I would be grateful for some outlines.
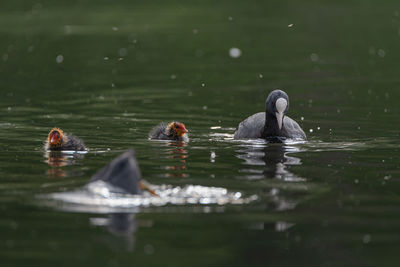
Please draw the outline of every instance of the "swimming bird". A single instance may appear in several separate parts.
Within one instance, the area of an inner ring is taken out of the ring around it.
[[[142,194],[142,190],[147,190],[151,194],[156,196],[156,193],[151,189],[149,184],[145,181],[141,179],[141,175],[140,171],[139,166],[136,159],[134,150],[130,149],[119,156],[113,160],[108,164],[97,172],[91,179],[89,183],[92,183],[98,181],[102,181],[107,183],[121,190],[126,193],[133,194]]]
[[[83,151],[87,150],[83,141],[77,137],[73,135],[69,134],[64,134],[64,133],[61,129],[57,128],[53,128],[49,133],[45,144],[45,150],[56,151],[70,150],[71,151]]]
[[[287,94],[281,90],[273,90],[268,96],[266,100],[266,111],[257,113],[250,116],[239,124],[234,134],[234,139],[243,139],[262,138],[272,142],[282,142],[287,138],[301,140],[306,140],[306,135],[297,122],[287,116],[286,116],[289,106],[289,99]]]
[[[183,123],[177,122],[178,121],[174,121],[167,124],[162,122],[151,130],[149,134],[149,139],[168,140],[173,140],[189,142],[188,134],[188,131]]]

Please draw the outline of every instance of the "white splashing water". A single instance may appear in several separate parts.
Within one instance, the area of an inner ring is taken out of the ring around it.
[[[174,187],[170,185],[151,186],[157,196],[155,196],[146,191],[141,195],[135,195],[127,194],[107,183],[102,181],[97,181],[88,184],[87,186],[79,190],[67,192],[62,192],[39,196],[39,198],[46,199],[50,199],[63,202],[65,204],[71,204],[85,206],[125,209],[141,207],[158,206],[164,206],[168,204],[176,205],[195,204],[205,205],[214,204],[220,205],[233,204],[246,204],[258,199],[256,195],[244,198],[240,192],[229,192],[227,189],[219,187],[210,187],[195,185],[187,185],[183,187]]]

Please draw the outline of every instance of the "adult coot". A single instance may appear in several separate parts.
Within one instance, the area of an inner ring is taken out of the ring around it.
[[[170,140],[183,141],[188,142],[189,140],[188,135],[188,131],[183,123],[177,122],[178,121],[174,121],[167,124],[163,122],[158,125],[151,130],[149,134],[149,139],[166,140]]]
[[[55,151],[72,150],[70,151],[83,151],[87,150],[83,141],[77,137],[73,135],[69,134],[64,134],[64,133],[61,129],[57,128],[53,128],[49,133],[47,139],[45,143],[45,148],[46,150]]]
[[[98,181],[102,181],[107,183],[113,186],[123,190],[123,192],[131,194],[142,194],[142,190],[146,190],[152,194],[152,195],[156,195],[154,191],[150,187],[146,181],[142,180],[140,171],[139,166],[136,159],[134,150],[130,149],[117,157],[96,173],[92,178],[89,183],[92,183]]]
[[[249,117],[240,123],[234,134],[234,139],[241,139],[262,138],[274,142],[281,142],[288,138],[300,140],[306,140],[306,135],[297,122],[287,116],[286,116],[289,106],[289,99],[287,94],[281,90],[273,90],[266,99],[266,111],[257,113]]]

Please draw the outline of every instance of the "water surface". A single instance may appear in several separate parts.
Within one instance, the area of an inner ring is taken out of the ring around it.
[[[397,1],[339,1],[332,3],[285,1],[274,2],[188,1],[121,1],[75,1],[64,3],[49,1],[15,1],[0,4],[0,208],[0,257],[2,266],[40,265],[113,266],[137,265],[200,266],[294,266],[396,266],[400,240],[399,191],[399,75],[400,12]],[[135,148],[143,177],[155,185],[219,187],[248,196],[257,195],[257,201],[242,205],[207,205],[191,204],[142,207],[128,212],[113,210],[67,209],[51,201],[43,206],[38,196],[74,191],[85,185],[96,171],[128,148]],[[234,129],[241,120],[264,109],[264,101],[270,91],[277,88],[284,89],[290,96],[289,116],[299,122],[309,137],[308,142],[271,145],[259,140],[243,141],[232,140]],[[43,151],[43,143],[51,127],[59,127],[82,138],[90,150],[85,154],[69,154],[53,159]],[[186,144],[149,141],[146,135],[155,124],[173,119],[184,122],[190,132],[190,142]],[[241,57],[231,58],[228,51],[234,47],[241,49]]]

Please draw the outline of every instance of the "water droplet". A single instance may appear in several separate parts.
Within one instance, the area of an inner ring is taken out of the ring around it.
[[[278,194],[279,193],[279,189],[276,188],[272,188],[270,191],[270,195],[274,196]]]
[[[127,54],[127,49],[125,48],[120,48],[118,52],[118,54],[122,57],[126,56]]]
[[[231,17],[230,15],[228,18],[229,21],[232,21],[233,19],[232,15]]]
[[[236,58],[240,57],[242,52],[241,51],[239,48],[233,47],[234,48],[230,48],[229,53],[230,57],[235,58]]]
[[[27,51],[30,53],[34,51],[34,46],[32,45],[28,47]]]
[[[104,57],[105,62],[106,61],[109,60],[109,57]]]
[[[387,107],[386,109],[385,107],[384,112],[387,113],[388,111]]]
[[[116,26],[112,27],[113,32],[114,31],[118,31],[118,27],[114,27]]]
[[[12,109],[11,107],[8,107],[7,110],[8,111],[10,112]]]
[[[202,83],[201,86],[204,87],[205,87],[205,83]]]
[[[173,80],[174,80],[178,77],[174,74],[173,74],[169,77]]]
[[[378,54],[381,58],[385,57],[386,53],[385,50],[381,49],[378,50]]]
[[[337,113],[341,113],[341,110],[339,109],[337,109]]]
[[[64,59],[63,55],[58,55],[56,58],[56,63],[60,64],[61,63],[65,60]]]
[[[309,129],[309,132],[312,133],[313,133],[313,129]]]
[[[289,28],[293,27],[294,24],[289,24],[288,27]]]
[[[317,130],[320,130],[320,127],[318,125]]]
[[[319,58],[318,54],[314,53],[313,52],[310,56],[311,61],[315,62],[319,60]]]
[[[213,151],[211,151],[210,156],[210,161],[211,163],[215,163],[216,153]]]
[[[209,108],[207,106],[203,106],[202,108],[203,110],[207,110]]]
[[[356,178],[354,181],[355,184],[358,184],[359,182],[358,178],[357,180]]]
[[[304,121],[304,117],[299,118],[302,120],[300,121]]]
[[[363,242],[364,244],[368,244],[371,240],[371,235],[367,234],[363,236]]]
[[[391,175],[388,175],[384,176],[384,178],[385,180],[389,180],[391,177]]]
[[[196,34],[194,35],[198,34],[199,30],[198,32],[198,29],[194,29],[192,30],[193,34]]]
[[[257,76],[261,79],[264,77],[262,76],[264,75],[260,74]]]

